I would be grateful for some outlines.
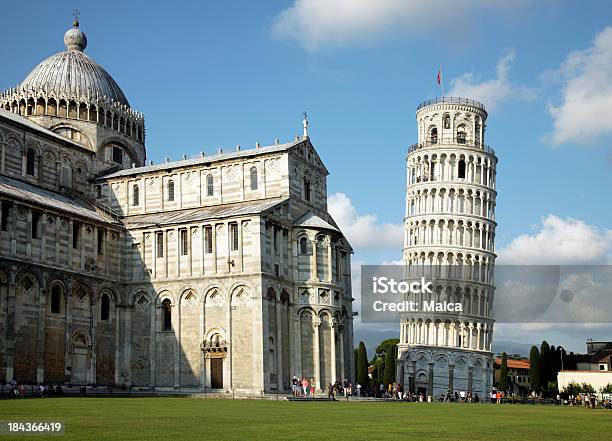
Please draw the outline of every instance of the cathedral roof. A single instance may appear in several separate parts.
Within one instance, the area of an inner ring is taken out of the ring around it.
[[[85,35],[78,27],[78,21],[74,21],[74,28],[67,31],[64,37],[64,42],[66,46],[66,50],[47,58],[34,68],[18,87],[28,90],[44,90],[50,94],[63,95],[67,98],[81,96],[92,96],[105,97],[125,106],[130,107],[129,102],[118,85],[108,72],[83,52],[87,45],[87,39]]]
[[[158,225],[166,225],[179,224],[231,217],[264,213],[280,205],[289,199],[285,197],[277,197],[268,199],[211,206],[161,212],[139,215],[128,216],[123,220],[127,228],[143,228]]]
[[[296,141],[288,143],[272,145],[265,147],[254,148],[213,155],[168,162],[122,170],[106,175],[98,177],[102,180],[116,178],[138,174],[188,167],[224,160],[235,159],[269,153],[283,152],[305,140],[301,138]]]
[[[302,216],[294,222],[294,226],[317,229],[325,229],[335,231],[340,233],[340,230],[326,221],[310,212],[307,212]]]
[[[37,205],[42,206],[65,213],[70,213],[79,217],[105,223],[109,223],[118,224],[113,218],[92,208],[80,203],[75,200],[60,194],[36,186],[28,183],[0,175],[0,194]]]
[[[38,134],[78,149],[92,153],[91,150],[78,143],[56,133],[33,122],[27,118],[18,114],[0,108],[0,120],[5,119],[22,126],[28,129],[29,131],[38,133]]]

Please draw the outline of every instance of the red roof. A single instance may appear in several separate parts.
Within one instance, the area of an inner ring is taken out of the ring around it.
[[[529,360],[523,359],[514,359],[508,358],[507,360],[507,364],[508,368],[517,369],[528,369],[530,368],[530,364]],[[496,357],[495,362],[495,366],[497,367],[501,367],[501,357]]]

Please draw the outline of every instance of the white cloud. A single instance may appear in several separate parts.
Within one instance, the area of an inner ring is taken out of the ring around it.
[[[599,136],[603,134],[612,132],[612,120],[609,115],[612,104],[612,27],[608,27],[595,37],[593,45],[582,51],[571,52],[566,58],[559,69],[551,75],[562,80],[562,102],[557,106],[550,106],[548,110],[553,119],[553,131],[547,136],[555,145],[571,141],[583,144],[589,143]]]
[[[348,196],[343,193],[336,193],[328,197],[328,210],[354,249],[359,252],[366,251],[379,251],[390,250],[400,254],[403,246],[403,227],[401,224],[379,223],[376,216],[371,214],[359,214]]]
[[[552,214],[542,220],[538,231],[532,235],[526,234],[517,237],[507,246],[499,251],[498,264],[568,264],[572,265],[604,263],[609,260],[612,253],[612,230],[603,230],[579,220],[570,218],[562,219]]]
[[[489,110],[498,106],[502,101],[509,100],[531,100],[535,98],[536,94],[535,90],[527,87],[513,84],[509,78],[510,69],[516,58],[516,51],[513,48],[505,53],[496,65],[496,74],[495,78],[481,81],[474,73],[469,72],[451,80],[451,89],[448,95],[455,96],[459,96],[474,99],[482,102]]]
[[[343,46],[356,42],[367,43],[379,38],[386,38],[397,33],[417,33],[433,27],[465,25],[473,15],[484,10],[488,13],[492,10],[513,10],[524,5],[528,0],[509,2],[511,5],[485,0],[464,0],[460,2],[452,0],[296,0],[291,6],[280,13],[275,19],[272,31],[278,38],[295,40],[310,51],[316,51],[321,48]]]

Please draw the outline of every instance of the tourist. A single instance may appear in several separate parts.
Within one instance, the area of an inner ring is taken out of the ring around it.
[[[477,403],[481,400],[480,399],[478,395],[478,393],[475,393],[474,400],[475,403]]]
[[[400,400],[402,400],[402,388],[400,383],[398,383],[397,386],[397,391],[399,399]]]
[[[334,387],[333,387],[332,383],[329,383],[328,388],[328,401],[335,401],[334,391]]]
[[[466,394],[464,390],[462,389],[460,392],[460,402],[463,403],[465,402]]]
[[[357,391],[357,396],[360,397],[361,397],[361,391],[362,387],[361,384],[357,383],[356,387]]]
[[[304,397],[307,396],[308,392],[308,381],[304,376],[301,383],[302,388],[302,392]]]
[[[311,397],[314,397],[315,395],[315,382],[314,378],[311,378],[310,385],[310,393]]]

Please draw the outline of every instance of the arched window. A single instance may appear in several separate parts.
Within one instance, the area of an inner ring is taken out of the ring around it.
[[[110,312],[110,298],[108,294],[103,294],[101,298],[101,312],[100,319],[103,321],[107,321],[109,320]]]
[[[451,122],[450,116],[449,114],[445,114],[443,120],[443,125],[444,129],[450,129],[450,120]]]
[[[136,183],[133,187],[132,194],[132,205],[134,206],[138,206],[139,204],[139,187]]]
[[[299,245],[300,245],[299,250],[300,248],[300,254],[304,254],[304,255],[308,253],[308,240],[306,237],[302,237],[300,240]]]
[[[62,295],[61,288],[56,285],[52,287],[51,292],[51,313],[57,314],[61,313],[61,293]]]
[[[171,300],[166,298],[162,303],[162,330],[164,331],[168,331],[172,330],[171,306]]]
[[[432,127],[430,131],[430,143],[433,144],[437,144],[438,140],[438,132],[436,127]]]
[[[465,160],[460,160],[458,164],[458,178],[460,178],[465,179],[466,175],[466,165]]]
[[[33,149],[32,148],[28,148],[26,154],[26,174],[31,175],[29,176],[34,176],[35,172],[35,153]]]
[[[304,180],[304,197],[306,201],[311,201],[311,184],[309,179],[305,177]]]
[[[251,190],[257,190],[258,188],[258,175],[257,168],[253,166],[250,170],[250,186]]]
[[[460,144],[466,144],[466,136],[465,127],[464,125],[460,125],[457,131],[457,143]]]
[[[171,178],[168,182],[167,192],[168,192],[167,196],[167,200],[170,201],[174,201],[174,191],[175,189],[174,182]]]
[[[213,176],[212,174],[208,174],[206,178],[207,188],[207,196],[213,196],[214,194],[214,185]]]

